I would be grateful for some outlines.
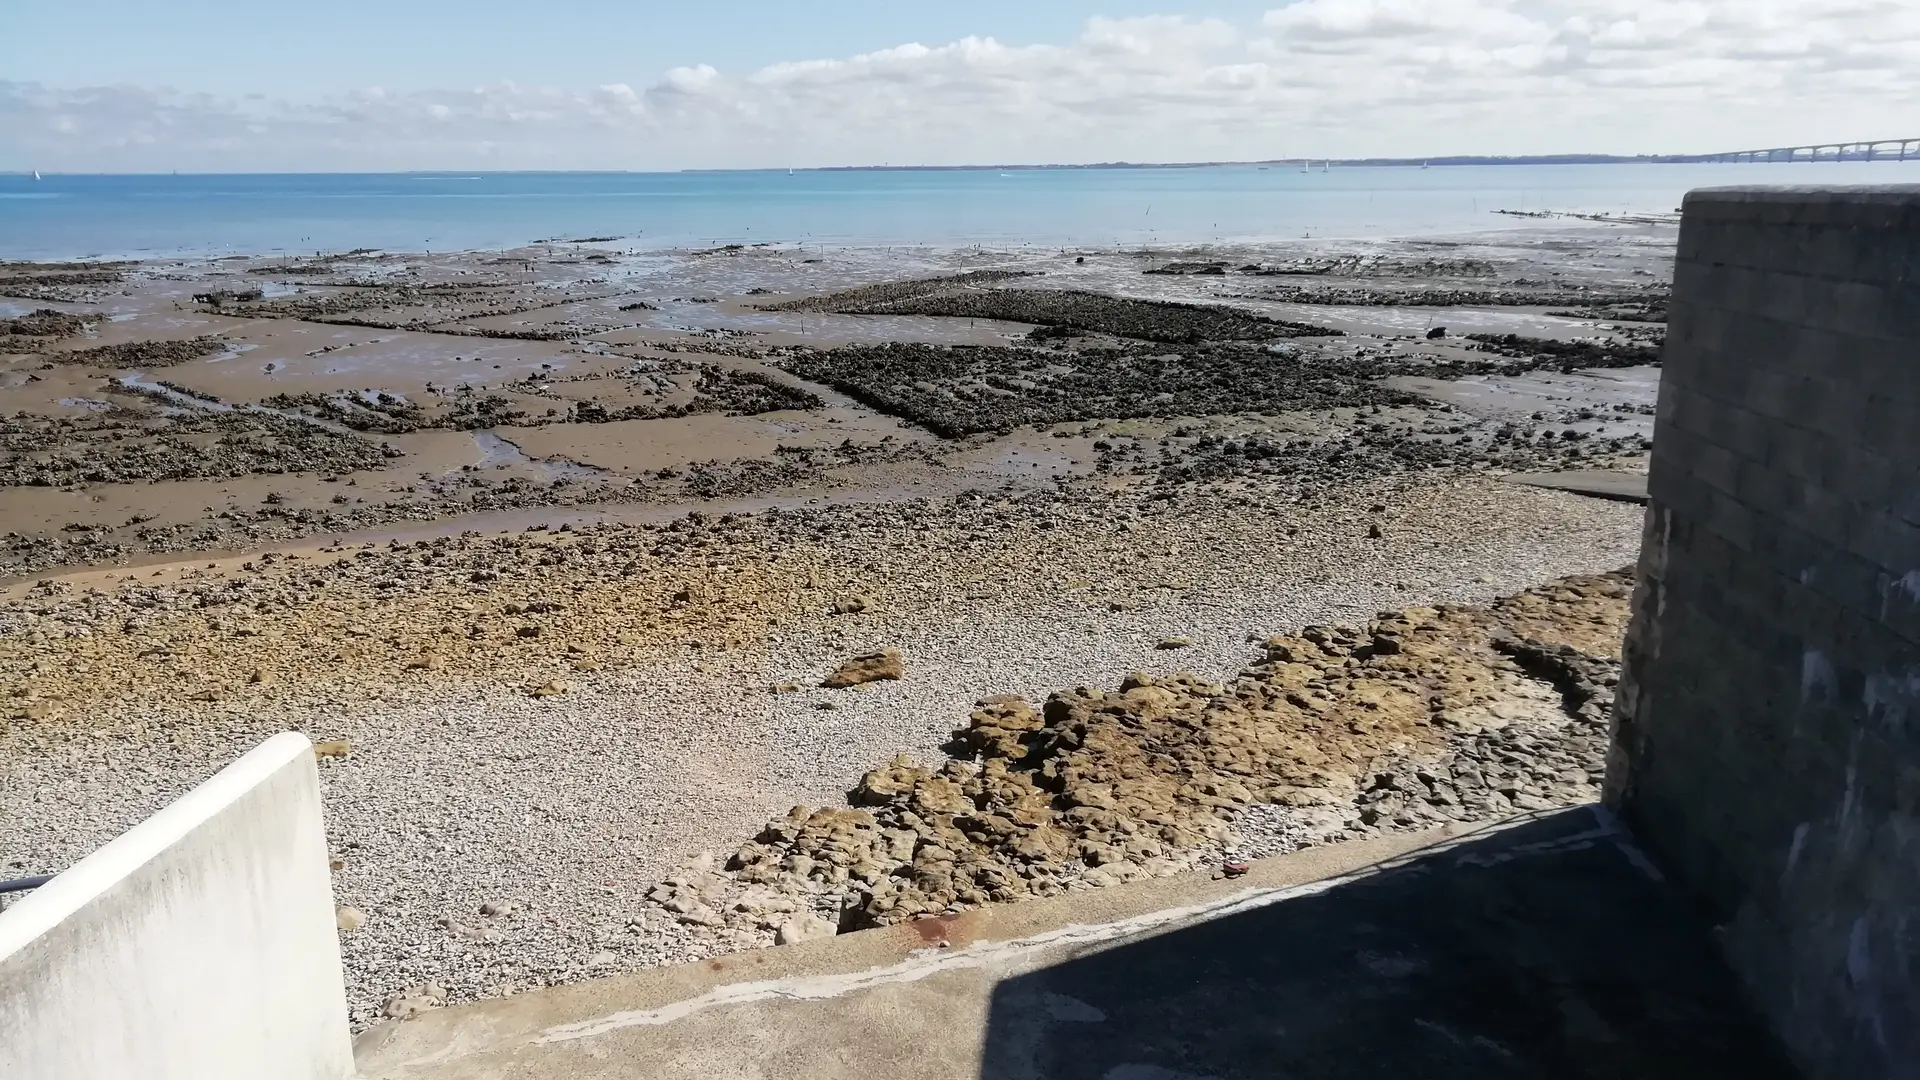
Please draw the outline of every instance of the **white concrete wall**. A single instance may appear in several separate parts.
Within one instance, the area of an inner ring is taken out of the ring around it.
[[[352,1058],[316,768],[308,739],[291,732],[272,738],[191,792],[0,913],[0,1077],[15,1080],[338,1080],[353,1075]]]

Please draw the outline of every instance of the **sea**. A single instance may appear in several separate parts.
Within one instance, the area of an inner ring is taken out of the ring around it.
[[[759,243],[846,246],[1129,248],[1305,238],[1356,239],[1488,232],[1538,221],[1498,211],[1628,215],[1673,214],[1686,191],[1700,186],[1920,183],[1920,161],[1750,164],[1483,165],[1344,167],[1327,163],[1158,167],[475,173],[0,176],[0,259],[57,259],[325,253],[362,248],[403,251],[491,250],[545,241],[602,238],[626,248],[664,249]]]

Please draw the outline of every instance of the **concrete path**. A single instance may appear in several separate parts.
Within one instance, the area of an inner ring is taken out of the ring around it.
[[[1784,1080],[1793,1075],[1739,999],[1706,934],[1599,810],[1577,809],[1474,833],[1433,833],[1321,848],[1262,862],[1235,882],[1196,876],[1081,893],[456,1008],[372,1030],[359,1041],[359,1068],[371,1080],[722,1078],[744,1080],[912,1077],[918,1080],[1176,1080],[1553,1077]]]

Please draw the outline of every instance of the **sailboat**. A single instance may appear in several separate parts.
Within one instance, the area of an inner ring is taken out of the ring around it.
[[[42,179],[40,173],[36,170],[32,170],[32,179],[35,181],[39,181]]]

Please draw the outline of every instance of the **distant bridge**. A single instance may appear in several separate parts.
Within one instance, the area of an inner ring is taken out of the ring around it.
[[[1688,156],[1688,160],[1748,163],[1767,162],[1867,161],[1920,159],[1920,137],[1859,142],[1828,143],[1731,152],[1697,156]]]

